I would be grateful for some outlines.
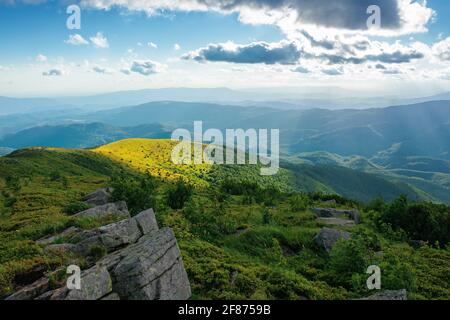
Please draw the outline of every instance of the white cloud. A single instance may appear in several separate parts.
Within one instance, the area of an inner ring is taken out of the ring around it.
[[[297,67],[291,70],[294,72],[306,74],[311,72],[310,70],[304,67],[300,66]]]
[[[96,65],[91,69],[95,72],[101,74],[105,74],[109,75],[114,73],[114,70],[111,69],[106,67],[101,67],[97,65]]]
[[[157,44],[153,43],[154,42],[149,42],[148,45],[148,47],[156,49],[158,48]]]
[[[92,43],[95,47],[100,48],[107,48],[110,46],[106,37],[104,37],[103,33],[99,32],[97,32],[96,36],[90,37],[91,44]]]
[[[0,65],[0,71],[10,71],[14,68],[11,67],[5,66]]]
[[[43,72],[42,73],[43,76],[62,76],[67,74],[67,73],[64,68],[56,67]]]
[[[36,61],[39,62],[47,62],[48,60],[48,58],[44,55],[40,54],[36,57]]]
[[[436,56],[443,61],[450,61],[450,37],[447,38],[433,45],[432,50],[434,55]]]
[[[326,69],[322,69],[321,72],[326,75],[332,76],[336,76],[341,75],[344,73],[342,68],[328,68]]]
[[[69,35],[69,39],[65,40],[65,43],[77,46],[82,45],[87,45],[89,42],[83,38],[80,34],[71,34],[73,35]]]
[[[159,73],[163,71],[163,66],[157,62],[149,60],[135,60],[129,69],[122,69],[121,72],[125,74],[129,74],[132,72],[140,74],[146,76]]]
[[[177,51],[181,49],[181,46],[177,43],[175,43],[174,46],[174,50],[178,50]]]

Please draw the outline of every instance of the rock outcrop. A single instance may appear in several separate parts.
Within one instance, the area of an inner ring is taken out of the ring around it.
[[[40,244],[45,246],[44,251],[49,252],[71,252],[85,257],[88,266],[81,274],[81,290],[69,290],[66,285],[56,289],[50,287],[49,276],[44,277],[33,283],[19,290],[7,298],[11,300],[143,300],[182,300],[189,299],[191,295],[190,284],[185,270],[176,238],[172,230],[168,228],[159,229],[153,209],[144,211],[131,218],[125,203],[104,204],[77,214],[79,216],[103,217],[108,212],[120,213],[123,220],[91,230],[83,230],[76,228],[70,228],[57,235],[40,240]],[[93,249],[101,248],[104,255],[93,261],[91,256]],[[62,238],[68,243],[52,243]]]
[[[82,200],[88,204],[95,205],[95,206],[104,205],[111,202],[111,194],[113,190],[112,188],[103,188],[95,191],[87,195]]]
[[[404,288],[400,290],[386,290],[362,299],[360,300],[407,300],[407,292]]]
[[[357,210],[342,210],[331,208],[313,208],[312,210],[316,215],[317,216],[323,218],[332,218],[330,217],[339,218],[345,216],[346,216],[351,219],[357,224],[359,224],[361,220],[361,216],[359,211]]]
[[[73,216],[81,217],[85,217],[100,218],[112,215],[125,218],[131,217],[126,204],[123,200],[115,203],[109,203],[91,208],[76,214]]]
[[[353,227],[355,226],[355,222],[352,220],[336,218],[318,218],[317,221],[325,225],[332,226],[336,226]]]
[[[315,241],[316,245],[324,249],[328,252],[330,252],[334,245],[341,239],[349,239],[350,237],[350,233],[345,231],[338,230],[324,227],[321,230],[314,238],[314,243]]]

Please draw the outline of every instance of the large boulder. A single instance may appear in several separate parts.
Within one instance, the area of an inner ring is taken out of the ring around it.
[[[321,230],[313,239],[317,246],[318,246],[324,249],[328,252],[330,252],[334,245],[341,239],[349,239],[350,237],[350,233],[348,232],[325,227],[321,229]]]
[[[104,205],[110,202],[111,200],[111,194],[113,190],[112,188],[101,188],[87,195],[83,198],[83,201],[88,204],[95,205],[95,206]]]
[[[89,254],[92,247],[97,246],[104,247],[106,251],[111,252],[120,247],[134,243],[142,236],[142,234],[135,219],[127,219],[119,222],[110,224],[93,230],[85,231],[77,235],[75,239],[79,239],[75,247],[75,252],[85,255]]]
[[[101,218],[112,215],[125,218],[130,218],[130,214],[127,207],[126,203],[124,201],[120,201],[115,203],[109,203],[91,208],[76,214],[73,216],[80,217],[86,217]]]
[[[359,224],[361,220],[361,216],[359,211],[357,210],[341,210],[333,208],[313,208],[312,210],[316,215],[316,216],[324,218],[329,218],[333,217],[338,218],[344,216],[346,216],[351,219],[357,224]]]
[[[382,291],[368,297],[361,299],[364,300],[407,300],[407,292],[404,288],[400,290],[388,290]]]
[[[171,229],[165,228],[144,236],[135,244],[129,246],[106,257],[97,263],[104,266],[109,270],[115,282],[113,286],[115,292],[121,297],[134,300],[181,300],[188,299],[191,294],[190,286],[177,243],[176,239]]]
[[[151,300],[155,299],[166,300],[181,300],[190,298],[191,294],[190,284],[183,263],[180,251],[173,231],[167,228],[159,229],[153,209],[149,209],[140,213],[134,217],[91,230],[72,230],[63,232],[66,236],[69,243],[61,244],[50,244],[45,247],[46,252],[72,251],[86,257],[87,269],[81,273],[81,290],[69,290],[66,286],[50,291],[48,276],[27,287],[22,288],[7,299],[65,300]],[[102,252],[105,256],[97,256],[93,259],[93,246],[100,246],[106,249]]]
[[[95,266],[81,273],[81,288],[68,290],[67,286],[54,290],[51,295],[44,296],[49,300],[98,300],[112,293],[112,280],[106,268],[99,266]]]
[[[142,233],[143,234],[145,234],[155,231],[159,229],[155,215],[153,209],[149,209],[145,211],[144,211],[133,217],[136,221]]]

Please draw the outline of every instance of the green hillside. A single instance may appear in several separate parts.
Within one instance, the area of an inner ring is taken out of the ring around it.
[[[319,190],[333,192],[335,187],[326,184],[335,171],[322,172],[318,169],[297,172],[285,167],[276,177],[261,177],[256,166],[231,166],[177,167],[170,163],[168,154],[172,141],[132,139],[118,142],[91,150],[72,150],[35,148],[16,151],[0,160],[0,296],[4,296],[21,286],[39,278],[43,273],[79,260],[74,256],[44,252],[36,240],[72,226],[90,229],[105,221],[71,217],[74,208],[80,208],[82,195],[101,187],[113,185],[119,188],[140,188],[131,181],[152,179],[151,188],[146,194],[153,204],[160,224],[174,229],[194,293],[193,298],[218,299],[340,299],[355,298],[368,294],[365,288],[365,270],[370,263],[382,266],[385,289],[407,289],[411,299],[448,299],[450,295],[448,281],[450,253],[445,247],[443,232],[430,234],[418,230],[399,229],[402,221],[393,221],[389,227],[389,214],[398,210],[397,205],[378,204],[367,207],[339,196],[321,193],[295,193],[295,189]],[[328,254],[315,246],[313,238],[323,225],[311,212],[311,207],[331,206],[342,208],[359,208],[363,213],[363,223],[352,228],[352,240],[340,243]],[[407,203],[404,211],[406,215],[422,209],[424,220],[430,212],[438,220],[450,211],[448,207],[422,203],[418,210],[413,203]],[[193,185],[192,193],[176,210],[172,200],[177,185],[186,183]],[[430,243],[416,250],[408,244],[413,234]],[[131,212],[139,203],[129,201]],[[152,178],[144,178],[146,171],[152,173]],[[436,239],[441,239],[441,244],[435,244]],[[380,189],[385,187],[380,179]],[[354,182],[354,188],[362,187]],[[333,205],[326,201],[334,199]]]
[[[401,194],[406,194],[412,199],[433,201],[437,202],[450,203],[450,193],[449,186],[450,176],[444,172],[432,172],[441,168],[427,167],[421,168],[425,171],[406,169],[410,163],[407,159],[418,159],[414,157],[404,157],[402,162],[403,166],[394,166],[388,162],[375,164],[372,159],[367,159],[360,156],[342,156],[332,153],[319,151],[315,152],[301,153],[285,158],[290,163],[284,166],[301,175],[306,175],[322,183],[335,192],[351,198],[366,202],[378,196],[389,201]],[[422,157],[421,163],[441,163],[445,162]]]

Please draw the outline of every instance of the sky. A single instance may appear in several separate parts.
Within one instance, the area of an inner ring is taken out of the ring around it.
[[[420,96],[450,90],[450,7],[447,0],[342,0],[338,1],[318,0],[85,0],[78,1],[59,0],[0,0],[0,96],[46,96],[81,95],[124,90],[171,87],[227,87],[235,89],[285,87],[325,87],[336,86],[375,94]],[[73,16],[66,10],[71,4],[80,7],[80,28],[69,29],[66,21]]]

